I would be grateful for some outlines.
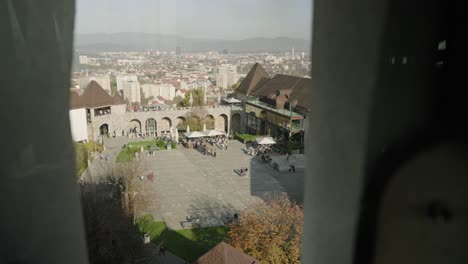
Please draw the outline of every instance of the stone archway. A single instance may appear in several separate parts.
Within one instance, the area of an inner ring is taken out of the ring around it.
[[[221,131],[228,132],[228,119],[227,115],[223,114],[222,114],[217,117],[215,125],[215,130]]]
[[[208,130],[212,130],[215,129],[215,120],[213,115],[209,114],[205,116],[205,118],[204,122],[206,126],[207,131]]]
[[[176,118],[176,127],[178,131],[186,131],[186,121],[185,117],[180,116]]]
[[[168,117],[163,117],[159,123],[160,124],[159,127],[160,132],[169,132],[172,125],[172,120]]]
[[[150,118],[146,120],[145,125],[146,136],[152,137],[156,137],[157,135],[157,123],[155,119],[151,118]]]
[[[231,128],[231,133],[235,134],[236,133],[240,133],[241,131],[241,115],[238,113],[236,113],[231,116],[231,123],[230,130]]]
[[[128,127],[128,132],[127,132],[129,136],[136,137],[139,135],[141,135],[142,131],[141,122],[137,119],[132,119],[129,124]]]
[[[99,128],[99,135],[104,136],[104,135],[108,135],[109,131],[109,125],[106,123],[102,124]]]

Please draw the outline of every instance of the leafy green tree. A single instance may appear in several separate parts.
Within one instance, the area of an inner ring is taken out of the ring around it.
[[[234,91],[237,90],[237,89],[240,85],[242,82],[244,78],[245,77],[241,77],[236,83],[231,86],[231,87]]]
[[[203,89],[193,89],[191,90],[190,90],[186,93],[184,98],[180,101],[179,101],[177,105],[180,107],[186,107],[190,106],[190,95],[192,95],[193,101],[192,107],[193,106],[204,106],[204,97],[205,95]]]
[[[193,131],[202,131],[205,124],[206,128],[207,129],[214,129],[214,120],[206,117],[210,115],[209,114],[204,108],[200,108],[196,107],[198,108],[192,108],[192,109],[185,117],[185,123],[190,126],[190,130]]]
[[[177,105],[177,106],[181,107],[185,107],[185,105],[180,105],[180,103],[185,99],[183,98],[182,97],[178,95],[178,97],[177,95],[174,99],[174,101]]]

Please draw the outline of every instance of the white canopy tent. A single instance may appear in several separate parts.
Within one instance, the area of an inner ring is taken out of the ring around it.
[[[207,130],[203,132],[204,135],[208,137],[216,136],[220,136],[225,135],[225,134],[226,133],[215,130]]]
[[[232,98],[223,99],[224,102],[231,104],[237,103],[241,103],[241,101],[237,99],[230,97]]]
[[[185,133],[185,137],[190,138],[195,138],[204,137],[205,135],[203,133],[196,131],[193,132]]]
[[[277,144],[276,143],[273,139],[274,138],[269,137],[266,137],[262,138],[256,138],[256,142],[261,145],[273,144]]]

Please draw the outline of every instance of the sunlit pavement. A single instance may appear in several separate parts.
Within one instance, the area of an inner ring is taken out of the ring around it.
[[[258,158],[253,158],[242,152],[243,144],[237,141],[230,141],[228,150],[217,149],[217,157],[206,156],[193,149],[186,149],[181,146],[174,150],[158,150],[154,156],[143,156],[142,161],[145,168],[145,174],[153,172],[155,176],[152,182],[145,178],[141,183],[143,187],[141,192],[144,196],[146,201],[146,209],[142,214],[151,214],[158,220],[166,221],[167,226],[172,229],[182,229],[181,222],[185,221],[187,216],[195,216],[200,219],[201,226],[209,226],[222,225],[227,217],[232,215],[261,200],[264,194],[270,192],[287,192],[294,199],[301,203],[303,194],[303,170],[299,170],[295,173],[278,172]],[[136,139],[120,138],[106,140],[106,151],[110,153],[112,162],[124,144]],[[249,168],[248,177],[241,177],[232,171],[243,166]],[[97,165],[94,167],[105,166],[106,161],[99,161],[102,165]]]

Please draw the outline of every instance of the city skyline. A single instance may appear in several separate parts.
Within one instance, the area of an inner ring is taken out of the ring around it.
[[[164,0],[141,0],[135,1],[111,0],[105,0],[97,2],[88,0],[79,0],[76,7],[77,13],[75,24],[75,33],[81,34],[136,32],[169,35],[177,35],[189,38],[204,38],[224,40],[238,40],[263,37],[267,38],[284,37],[311,40],[310,29],[312,13],[311,1],[306,0],[284,1],[265,0],[253,1],[242,0],[234,2],[228,1],[220,3],[206,0],[197,1],[181,0],[172,1]]]

